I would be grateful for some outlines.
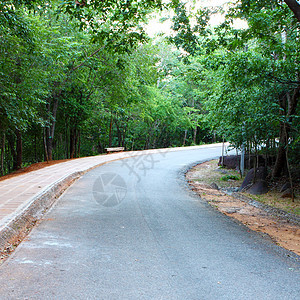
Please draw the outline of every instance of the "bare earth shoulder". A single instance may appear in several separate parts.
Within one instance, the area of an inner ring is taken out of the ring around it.
[[[217,167],[217,161],[210,161],[198,165],[191,169],[186,175],[188,181],[192,188],[201,198],[209,203],[221,212],[231,217],[236,219],[246,225],[249,229],[269,235],[273,241],[282,247],[300,255],[300,228],[299,224],[294,224],[284,218],[279,218],[260,208],[252,205],[247,201],[243,201],[245,196],[241,198],[236,195],[229,195],[225,190],[239,186],[241,182],[238,178],[238,173],[235,171],[223,170]],[[277,201],[277,207],[281,209],[285,207],[288,212],[294,211],[298,212],[300,207],[299,196],[294,203],[287,203],[286,200]],[[266,199],[274,197],[274,194],[263,197]],[[216,190],[216,185],[221,188]],[[273,198],[273,203],[275,203]]]

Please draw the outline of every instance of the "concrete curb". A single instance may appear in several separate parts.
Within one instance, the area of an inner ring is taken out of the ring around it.
[[[118,158],[95,165],[85,170],[72,173],[60,179],[48,186],[38,194],[31,198],[18,209],[14,214],[0,229],[0,253],[11,252],[30,231],[37,221],[41,219],[42,217],[55,202],[63,193],[67,188],[83,175],[93,169],[110,162],[123,159],[125,158]]]
[[[13,217],[0,229],[0,252],[5,251],[15,247],[20,241],[30,230],[35,224],[42,216],[53,204],[56,200],[65,190],[68,187],[76,180],[81,176],[83,172],[76,172],[52,184],[39,194],[32,198],[15,212]]]
[[[94,165],[84,170],[73,172],[45,187],[42,191],[30,198],[16,210],[13,214],[8,216],[3,222],[4,223],[0,228],[0,260],[2,252],[2,258],[14,250],[19,243],[23,240],[33,227],[69,186],[83,175],[91,170],[107,163],[141,155],[146,155],[158,153],[164,153],[176,151],[189,150],[203,148],[220,146],[222,144],[210,144],[208,145],[185,147],[171,148],[153,149],[137,151],[132,151],[124,152],[124,156],[111,159]]]

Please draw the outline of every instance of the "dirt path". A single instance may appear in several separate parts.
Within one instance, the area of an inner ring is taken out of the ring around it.
[[[188,172],[186,176],[193,190],[197,192],[200,197],[215,207],[221,212],[240,221],[252,230],[266,234],[270,236],[272,240],[280,246],[293,252],[300,256],[300,226],[291,223],[287,220],[276,217],[271,215],[264,210],[253,206],[248,203],[241,200],[234,196],[230,196],[221,190],[213,189],[211,186],[211,178],[215,177],[208,175],[215,171],[208,163],[204,163],[195,167]]]

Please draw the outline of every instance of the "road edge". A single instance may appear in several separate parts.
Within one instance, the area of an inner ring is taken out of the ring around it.
[[[69,186],[82,176],[84,172],[75,172],[56,182],[47,187],[44,191],[38,194],[33,197],[22,207],[15,212],[13,216],[0,230],[0,247],[1,259],[5,259],[20,243],[28,234],[34,226],[42,217]]]
[[[85,170],[74,172],[60,179],[48,186],[42,191],[31,198],[13,214],[13,215],[0,229],[0,264],[9,256],[30,232],[35,225],[46,213],[54,204],[64,192],[69,187],[83,175],[88,172],[100,166],[111,162],[128,158],[129,157],[119,158],[97,164]]]
[[[11,254],[30,232],[38,221],[42,219],[42,218],[69,186],[70,186],[83,175],[93,169],[105,164],[141,155],[146,155],[154,153],[161,153],[186,150],[196,150],[200,147],[212,147],[219,146],[223,143],[214,143],[216,144],[211,144],[196,146],[171,148],[151,149],[127,152],[127,156],[114,159],[99,163],[84,170],[71,173],[51,184],[42,191],[31,198],[15,211],[12,217],[10,217],[0,229],[0,265]]]

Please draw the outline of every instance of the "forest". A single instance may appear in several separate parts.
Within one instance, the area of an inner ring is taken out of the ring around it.
[[[36,162],[73,158],[105,153],[105,148],[121,146],[128,150],[133,150],[194,145],[219,141],[228,141],[234,147],[255,155],[259,153],[267,157],[274,178],[299,170],[300,155],[299,120],[300,66],[300,4],[296,1],[254,1],[250,0],[232,1],[217,7],[199,6],[207,1],[155,0],[48,0],[8,0],[0,2],[0,174],[4,175]],[[169,34],[160,33],[150,37],[146,30],[147,22],[159,14],[161,25],[167,20],[173,23]],[[224,17],[219,24],[213,25],[210,19],[221,13]],[[244,26],[235,25],[242,19]]]

